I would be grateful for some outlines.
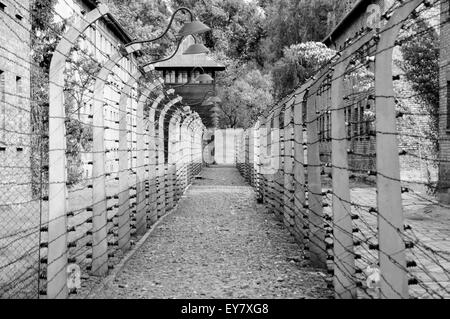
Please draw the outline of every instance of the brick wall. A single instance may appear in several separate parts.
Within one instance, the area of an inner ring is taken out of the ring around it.
[[[0,50],[0,185],[0,204],[15,204],[28,201],[31,196],[30,140],[31,127],[30,122],[30,34],[31,27],[29,14],[30,4],[28,0],[15,1],[11,0],[0,0]]]
[[[397,128],[400,134],[399,141],[399,148],[413,153],[417,156],[404,156],[400,158],[402,172],[412,172],[421,178],[425,176],[424,168],[430,164],[416,157],[421,156],[432,159],[435,154],[431,154],[431,143],[426,143],[427,139],[411,138],[407,135],[422,135],[429,130],[430,118],[422,116],[405,116],[397,120]],[[389,0],[370,0],[368,1],[359,1],[353,9],[347,15],[341,23],[324,41],[328,46],[337,50],[342,49],[346,40],[354,37],[355,33],[367,27],[383,26],[380,20],[381,14],[391,7],[394,2]],[[375,158],[356,155],[360,154],[375,153],[375,138],[366,136],[352,138],[348,148],[357,154],[349,154],[349,164],[351,168],[361,170],[375,169]],[[394,81],[394,89],[399,101],[396,109],[414,113],[422,113],[425,107],[419,99],[414,98],[415,94],[412,88],[412,84],[403,76],[398,80]],[[439,10],[433,7],[426,10],[421,9],[421,16],[437,29],[439,24]],[[401,66],[404,60],[399,47],[394,50],[392,70],[394,75],[400,75],[404,73]],[[363,105],[368,101],[362,96],[356,96],[351,91],[344,94],[349,97],[348,105],[354,105],[359,100],[363,100]],[[330,161],[329,147],[328,143],[322,143],[321,147],[322,161]],[[351,106],[351,118],[345,117],[348,122],[355,122],[356,109]],[[376,53],[372,51],[362,52],[366,56],[370,56]],[[374,112],[373,106],[369,109]],[[351,131],[355,131],[352,126]],[[348,135],[354,136],[354,133]],[[370,71],[374,71],[371,67]]]
[[[137,69],[137,63],[134,56],[126,58],[122,58],[114,69],[114,74],[108,77],[104,92],[105,101],[108,102],[104,109],[105,126],[112,128],[105,131],[105,147],[108,151],[105,157],[105,168],[107,173],[118,172],[118,162],[114,159],[118,158],[118,138],[120,113],[117,106],[120,99],[120,93],[124,86],[131,76]],[[89,60],[93,59],[103,65],[118,52],[119,45],[124,45],[124,40],[118,36],[110,26],[104,19],[100,19],[92,26],[87,29],[85,33],[86,39],[79,42],[81,48],[83,52],[81,55],[84,59]],[[128,136],[131,152],[129,160],[130,162],[129,167],[136,167],[137,142],[136,125],[137,89],[133,89],[131,93],[134,99],[129,99],[127,108],[129,127],[129,132]],[[90,11],[89,1],[83,0],[59,0],[55,11],[62,16],[69,17],[73,20],[82,19],[81,13]],[[85,101],[83,106],[80,110],[79,115],[81,122],[91,124],[93,112],[93,91],[94,87],[93,85],[85,91]],[[82,172],[84,180],[92,177],[92,166],[88,163],[92,161],[92,153],[87,152],[82,154]],[[76,166],[68,169],[80,170],[80,168]],[[89,58],[87,54],[92,55],[93,58]]]
[[[439,169],[439,197],[442,202],[446,203],[450,203],[450,163],[446,163],[450,158],[450,133],[448,119],[449,106],[448,85],[450,78],[450,7],[449,1],[441,1],[441,41],[440,64],[440,86],[441,90],[440,95],[440,120],[439,124],[440,128],[440,159],[441,163]]]

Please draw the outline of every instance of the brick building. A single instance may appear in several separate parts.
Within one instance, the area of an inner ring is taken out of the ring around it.
[[[360,86],[361,74],[355,72],[346,74],[344,97],[346,105],[345,114],[346,122],[349,123],[347,130],[347,134],[350,139],[348,147],[351,152],[349,155],[349,166],[354,169],[375,169],[375,162],[373,157],[361,156],[359,154],[375,153],[375,138],[369,134],[374,131],[374,124],[367,115],[374,112],[373,100],[369,98],[374,92],[374,82],[370,80],[370,75],[374,72],[373,65],[366,65],[365,58],[374,54],[374,48],[368,48],[363,47],[357,61],[362,67],[359,69],[364,71],[369,77],[366,81],[366,88]],[[352,37],[359,31],[368,27],[374,28],[379,26],[381,14],[390,6],[392,1],[377,0],[367,1],[352,1],[350,0],[345,2],[345,7],[346,13],[344,17],[323,41],[328,47],[337,51],[341,51],[347,39]],[[321,115],[318,120],[321,158],[323,162],[331,162],[331,146],[328,139],[331,138],[331,115],[326,113]],[[329,108],[331,105],[331,83],[324,83],[320,93],[321,96],[327,95],[328,99],[325,98],[326,103],[322,107]]]
[[[105,167],[107,173],[118,172],[118,152],[119,112],[118,105],[121,90],[130,77],[138,69],[135,55],[126,58],[122,58],[107,80],[104,93],[105,101],[105,126],[110,127],[105,132],[105,147],[107,151]],[[86,60],[95,60],[103,65],[106,61],[117,53],[120,46],[132,41],[131,37],[111,14],[107,15],[99,20],[85,32],[85,38],[80,40],[79,45],[82,53],[74,53]],[[96,1],[90,0],[60,0],[55,7],[57,13],[56,18],[82,19],[84,13],[92,10],[96,5]],[[129,146],[134,155],[129,157],[132,162],[137,148],[136,139],[136,106],[137,86],[132,94],[135,98],[128,100]],[[85,95],[77,113],[80,121],[88,124],[92,123],[93,107],[93,91],[94,82],[90,86],[81,88],[85,91]],[[83,168],[82,177],[86,179],[92,177],[92,166],[88,164],[92,159],[92,153],[88,152],[82,155]],[[136,166],[136,163],[130,163],[130,167]],[[71,169],[79,170],[79,167],[72,167]]]
[[[450,158],[450,116],[447,115],[450,113],[450,32],[450,1],[441,1],[441,34],[440,69],[440,115],[440,119],[439,123],[440,129],[440,161],[441,161],[439,169],[439,199],[446,204],[450,203],[450,166],[449,162]]]
[[[28,201],[31,195],[30,132],[30,68],[31,64],[30,55],[30,33],[31,29],[29,12],[30,8],[30,1],[26,0],[17,1],[9,0],[0,0],[0,7],[0,204],[5,205],[16,205]]]
[[[345,81],[346,119],[348,124],[349,150],[349,163],[351,168],[366,170],[375,169],[375,157],[366,154],[375,154],[375,147],[374,126],[374,106],[372,96],[374,92],[374,80],[370,78],[370,73],[374,73],[374,63],[366,63],[366,58],[376,54],[374,46],[367,45],[358,52],[357,62],[366,67],[357,69],[365,71],[367,76],[365,80],[367,88],[360,90],[360,75],[352,73],[354,84],[349,80]],[[427,131],[430,127],[429,117],[419,116],[406,116],[397,120],[397,126],[400,133],[399,147],[418,156],[401,156],[401,163],[402,170],[408,178],[424,180],[429,172],[433,170],[432,165],[419,157],[431,157],[435,154],[430,153],[432,143],[425,138]],[[343,19],[323,41],[329,47],[338,51],[344,47],[345,41],[367,27],[372,28],[382,27],[384,21],[381,17],[395,2],[391,0],[377,0],[363,1],[356,1]],[[394,81],[394,89],[399,102],[397,106],[398,110],[414,113],[423,113],[424,106],[422,102],[414,97],[415,93],[410,82],[405,77],[401,76]],[[319,120],[319,136],[321,140],[321,153],[323,161],[330,161],[330,146],[327,141],[331,127],[329,115],[324,114]],[[437,28],[438,22],[438,9],[432,7],[421,11],[420,15],[431,25]],[[400,48],[396,47],[393,54],[393,75],[401,75],[405,72],[400,68],[404,60]],[[423,136],[423,138],[410,138],[409,135]],[[432,11],[437,10],[437,15]]]

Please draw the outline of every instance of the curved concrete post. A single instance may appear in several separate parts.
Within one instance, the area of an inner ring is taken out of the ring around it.
[[[196,138],[195,140],[196,135],[196,131],[198,123],[198,114],[194,112],[194,116],[193,120],[188,127],[190,131],[191,141],[191,146],[192,150],[191,155],[191,162],[194,166],[195,163],[196,157],[197,156],[196,151]]]
[[[118,234],[118,247],[124,252],[130,248],[130,234],[131,230],[130,225],[130,205],[129,172],[129,160],[128,137],[127,109],[128,101],[131,96],[131,92],[133,87],[138,81],[142,75],[138,70],[129,80],[122,91],[119,102],[119,156],[119,183]]]
[[[391,17],[379,34],[380,39],[377,45],[377,55],[375,60],[376,124],[376,148],[378,223],[379,256],[381,280],[380,285],[380,293],[382,298],[392,299],[397,298],[408,298],[408,283],[405,252],[405,244],[402,237],[404,229],[400,177],[400,170],[396,123],[395,98],[392,77],[392,56],[396,40],[403,25],[408,16],[424,1],[420,0],[412,0],[400,4],[394,11]]]
[[[291,96],[286,105],[283,121],[284,130],[283,134],[284,138],[284,185],[283,204],[284,220],[287,227],[293,232],[295,221],[295,211],[293,206],[294,202],[293,196],[294,194],[294,181],[293,177],[294,171],[294,164],[293,155],[294,151],[293,138],[293,108],[295,100],[295,96]]]
[[[306,203],[306,190],[305,161],[304,136],[303,107],[305,102],[304,98],[311,83],[307,83],[299,89],[295,95],[294,116],[294,196],[294,206],[296,210],[295,219],[297,237],[303,248],[308,246],[307,245],[306,239],[308,235],[308,225],[307,220],[303,217],[307,215],[304,206]]]
[[[184,120],[182,124],[182,129],[183,151],[183,185],[185,189],[190,183],[191,178],[190,174],[191,162],[191,153],[192,155],[191,141],[190,126],[192,122],[195,118],[194,113],[190,113]]]
[[[353,231],[353,222],[351,216],[351,209],[349,175],[347,129],[345,115],[344,86],[344,77],[350,62],[350,58],[359,47],[371,40],[372,35],[367,35],[356,42],[345,48],[331,70],[331,112],[331,150],[332,182],[333,194],[332,198],[333,220],[333,245],[334,285],[335,297],[339,299],[349,299],[356,298],[356,286],[354,248]]]
[[[266,119],[266,135],[267,143],[266,162],[264,167],[265,169],[266,187],[268,208],[274,213],[276,212],[276,199],[274,183],[275,179],[278,169],[278,162],[276,161],[278,158],[277,149],[274,144],[279,140],[278,131],[278,125],[276,121],[273,113],[269,113]],[[273,128],[272,125],[272,120],[273,122]]]
[[[318,129],[318,120],[319,116],[317,112],[321,107],[320,98],[317,94],[321,81],[314,81],[311,86],[307,98],[307,164],[307,178],[308,202],[304,207],[306,212],[305,216],[309,224],[309,249],[311,262],[317,268],[327,269],[327,259],[325,238],[323,204],[321,171],[320,148]]]
[[[88,13],[66,32],[54,51],[50,67],[49,102],[49,194],[48,237],[47,297],[51,299],[68,297],[66,265],[68,261],[67,256],[67,195],[67,185],[65,127],[65,114],[63,90],[64,86],[64,72],[67,58],[78,37],[91,25],[109,12],[107,6],[101,4],[96,8]]]
[[[181,101],[182,97],[178,97],[168,102],[161,111],[159,115],[158,137],[161,147],[159,147],[158,152],[159,152],[158,157],[164,160],[160,163],[161,171],[164,168],[165,173],[164,186],[167,190],[163,195],[163,199],[162,202],[164,207],[161,207],[161,213],[165,214],[167,207],[168,211],[174,207],[173,198],[173,190],[172,171],[169,172],[169,169],[172,170],[172,166],[171,168],[168,161],[166,166],[165,157],[164,143],[165,139],[164,132],[164,120],[167,113],[171,108]]]
[[[161,94],[152,104],[149,110],[147,121],[147,137],[148,143],[147,147],[148,151],[147,167],[148,187],[148,191],[147,195],[148,201],[148,224],[154,224],[157,220],[157,205],[156,201],[157,197],[157,171],[156,146],[155,123],[155,109],[160,101],[164,98],[164,94]],[[162,82],[158,82],[155,87],[148,88],[144,88],[141,95],[149,97],[150,92],[156,87],[164,85]]]
[[[108,218],[107,207],[106,180],[105,159],[105,137],[104,108],[107,104],[104,99],[104,91],[108,76],[112,73],[114,68],[124,56],[119,52],[106,62],[97,75],[94,91],[93,116],[93,168],[92,172],[93,188],[93,215],[92,230],[93,234],[92,247],[92,274],[100,276],[105,275],[108,270],[108,239],[107,234],[108,230],[107,223]]]
[[[164,196],[165,188],[164,177],[165,173],[164,168],[164,142],[161,146],[161,140],[155,127],[156,121],[156,111],[158,108],[158,106],[165,97],[164,91],[156,98],[151,107],[149,116],[150,122],[154,122],[151,126],[151,131],[153,131],[154,141],[154,150],[155,166],[154,166],[156,174],[155,182],[156,190],[156,196],[155,200],[156,204],[156,220],[160,218],[163,214],[164,204]],[[162,157],[161,154],[160,149],[162,149]]]
[[[252,127],[248,129],[248,142],[247,140],[248,156],[247,171],[250,186],[254,187],[255,185],[255,172],[254,168],[255,160],[255,131],[254,127]]]
[[[151,218],[147,216],[148,212],[151,216],[150,197],[146,195],[146,183],[152,180],[151,170],[149,161],[152,157],[151,144],[152,131],[151,130],[152,125],[150,117],[146,117],[144,113],[144,107],[149,97],[150,92],[154,90],[159,84],[158,82],[143,90],[137,104],[137,121],[136,125],[137,145],[137,160],[136,189],[136,203],[135,226],[137,235],[141,235],[147,231],[147,219],[149,218],[151,223]],[[148,133],[146,127],[149,127],[150,131]],[[150,141],[147,142],[147,137],[150,137]]]
[[[195,156],[195,175],[197,175],[201,172],[203,164],[203,160],[202,158],[203,154],[202,149],[203,133],[205,128],[201,119],[197,114],[196,126],[194,130],[194,134]]]
[[[260,148],[259,153],[259,196],[261,203],[268,204],[267,179],[266,172],[267,166],[266,168],[267,162],[267,147],[268,149],[267,140],[267,133],[268,129],[267,116],[267,112],[264,112],[259,118],[259,124],[260,122],[259,131]]]
[[[178,195],[178,200],[179,200],[184,192],[184,162],[183,137],[182,124],[184,120],[187,116],[187,112],[184,110],[181,114],[180,118],[177,124],[176,124],[178,128],[180,134],[179,135],[178,147],[177,166],[177,175]]]
[[[180,124],[182,116],[182,112],[178,108],[172,117],[171,117],[169,125],[169,129],[168,158],[169,168],[171,165],[173,172],[173,180],[174,194],[173,196],[175,204],[178,200],[180,195],[180,178],[179,173],[181,160],[180,156],[181,150],[180,128]]]
[[[258,199],[260,199],[260,146],[260,123],[259,119],[258,119],[254,126],[254,160],[253,164],[254,180],[254,186],[257,191],[258,195]]]
[[[195,164],[194,160],[195,156],[195,143],[194,130],[197,119],[198,114],[197,113],[193,113],[193,115],[192,119],[188,125],[187,128],[189,140],[188,143],[188,148],[190,149],[188,161],[188,184],[191,184],[195,176]]]
[[[280,120],[281,114],[285,109],[286,105],[286,98],[277,105],[273,114],[274,124],[272,131],[272,162],[276,167],[276,169],[273,181],[274,195],[274,210],[278,215],[280,219],[282,219],[284,208],[284,200],[283,202],[284,194],[284,148],[284,132],[283,128],[284,122],[284,118]]]

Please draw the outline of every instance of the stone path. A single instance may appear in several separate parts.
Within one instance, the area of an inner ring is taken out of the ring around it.
[[[309,267],[298,246],[283,225],[261,205],[257,204],[254,192],[245,182],[234,167],[214,167],[204,169],[201,179],[197,180],[186,193],[176,210],[161,223],[108,286],[105,285],[87,298],[330,298],[333,294],[326,287],[325,274],[315,269]]]

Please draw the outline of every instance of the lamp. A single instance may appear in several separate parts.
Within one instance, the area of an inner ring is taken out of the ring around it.
[[[209,100],[213,103],[222,103],[222,99],[221,101],[220,97],[216,96],[212,96],[214,97],[210,97]]]
[[[214,106],[210,111],[214,113],[214,114],[218,114],[216,113],[221,112],[221,108],[217,106]]]
[[[201,103],[201,106],[209,106],[214,105],[213,102],[212,102],[208,100],[204,101]]]
[[[200,43],[196,43],[191,45],[183,52],[183,55],[192,55],[205,53],[209,53],[209,49],[204,46],[204,45]]]
[[[194,79],[195,82],[213,82],[213,78],[208,74],[202,73],[204,74],[201,74]]]
[[[201,22],[197,20],[190,21],[192,22],[185,23],[180,30],[178,34],[179,39],[189,35],[199,34],[207,32],[211,30],[210,28]],[[191,20],[193,16],[191,12]],[[185,8],[188,10],[190,9]]]
[[[191,21],[184,24],[177,35],[178,41],[177,47],[174,53],[168,58],[157,61],[160,62],[170,59],[177,53],[180,46],[182,40],[185,36],[199,34],[212,30],[207,26],[198,20],[194,20],[193,14],[191,10],[185,7],[181,7],[175,11],[172,15],[169,23],[167,27],[163,33],[157,37],[152,39],[142,40],[136,40],[126,44],[122,50],[124,55],[141,49],[143,43],[151,43],[160,39],[164,37],[170,29],[174,20],[176,14],[181,11],[185,11],[189,13]],[[200,44],[191,45],[186,51],[186,54],[193,54],[208,53],[209,51],[204,45]],[[145,65],[147,66],[156,62]]]
[[[198,20],[194,20],[194,16],[191,10],[185,7],[181,7],[176,10],[172,15],[169,23],[166,29],[162,34],[157,37],[152,39],[142,40],[137,40],[129,43],[124,47],[134,46],[132,45],[143,43],[150,43],[160,39],[166,35],[172,25],[174,18],[177,13],[181,11],[187,11],[190,15],[191,21],[184,24],[180,30],[177,36],[181,42],[182,38],[186,36],[191,35],[203,33],[212,30],[207,26]]]

